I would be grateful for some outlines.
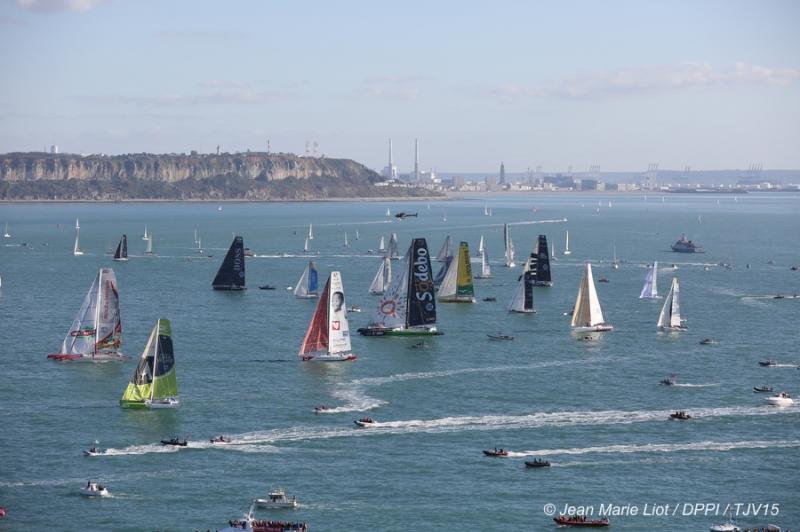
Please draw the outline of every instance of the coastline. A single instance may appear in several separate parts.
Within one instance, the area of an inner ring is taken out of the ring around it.
[[[187,203],[210,204],[261,203],[321,203],[344,202],[389,202],[426,201],[446,201],[456,199],[447,195],[443,196],[374,197],[355,197],[333,198],[303,199],[270,199],[266,200],[250,199],[133,199],[111,200],[37,200],[33,199],[17,200],[0,200],[0,205],[25,204],[112,204]]]

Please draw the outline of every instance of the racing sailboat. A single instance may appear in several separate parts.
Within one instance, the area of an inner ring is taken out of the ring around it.
[[[481,235],[478,248],[478,255],[480,256],[482,253],[484,249],[484,236],[482,233]]]
[[[312,240],[314,239],[313,230],[313,224],[310,223],[309,225],[308,236],[308,240]]]
[[[505,263],[506,267],[512,268],[516,266],[514,259],[515,259],[515,255],[513,242],[510,235],[508,224],[504,224],[504,234],[505,256]]]
[[[294,294],[296,298],[305,299],[314,298],[318,297],[318,273],[313,261],[311,260],[304,270],[294,290]]]
[[[76,235],[74,244],[73,255],[78,256],[83,255],[83,251],[81,251],[79,243],[80,229],[79,221],[76,217],[76,223],[75,227],[76,231]]]
[[[472,271],[471,267],[468,244],[467,242],[461,242],[458,249],[458,254],[450,263],[438,291],[439,302],[458,302],[475,303],[475,298]]]
[[[309,239],[307,236],[305,239],[303,251],[307,253],[309,252]]]
[[[481,273],[475,277],[482,279],[487,279],[492,277],[490,265],[489,260],[488,253],[484,248],[481,252]]]
[[[349,248],[349,245],[347,232],[345,232],[344,237],[344,244],[343,244],[345,248]]]
[[[127,261],[128,259],[127,241],[127,237],[124,233],[119,242],[114,254],[113,261]]]
[[[569,249],[569,232],[567,229],[566,234],[565,248],[562,254],[565,255],[569,255],[573,252]]]
[[[213,290],[226,290],[237,291],[246,289],[245,282],[245,258],[243,240],[242,236],[235,236],[233,241],[212,283]]]
[[[536,243],[524,267],[524,271],[532,271],[534,286],[547,287],[553,284],[551,275],[549,253],[547,242],[546,235],[539,235]]]
[[[572,330],[576,332],[609,331],[613,330],[613,326],[609,323],[605,322],[593,279],[591,264],[586,263],[573,312],[571,323]]]
[[[146,240],[146,247],[145,254],[148,255],[153,255],[153,245],[152,247],[153,240],[153,236],[151,232]]]
[[[4,238],[11,238],[12,235],[10,233],[8,227],[8,222],[6,222],[5,227]]]
[[[388,255],[391,260],[399,260],[400,258],[398,248],[398,242],[396,233],[392,233],[389,242]]]
[[[59,353],[48,355],[48,358],[56,360],[75,360],[94,361],[115,360],[127,358],[120,351],[122,339],[122,327],[119,306],[119,296],[115,274],[111,268],[102,268],[93,282],[63,342]]]
[[[381,236],[378,249],[380,251],[385,251],[386,249],[384,236],[382,234]]]
[[[146,224],[144,231],[144,233],[142,237],[142,240],[148,240],[149,238],[148,228]]]
[[[359,333],[366,336],[398,336],[441,335],[436,326],[436,304],[432,278],[432,268],[426,240],[422,238],[412,239],[410,247],[395,272],[390,285],[383,295],[371,322],[366,327],[357,329]]]
[[[452,240],[450,236],[451,235],[447,235],[445,240],[438,253],[435,260],[439,262],[444,262],[450,257],[452,257],[453,253],[451,248],[452,244]]]
[[[303,361],[316,360],[326,362],[336,362],[354,360],[358,357],[351,352],[351,344],[344,291],[340,272],[332,271],[327,281],[312,318],[300,348],[299,355]]]
[[[161,318],[157,322],[150,335],[137,366],[119,404],[124,408],[140,409],[145,408],[155,409],[176,408],[180,406],[172,338],[171,324],[168,319]]]
[[[520,275],[516,290],[507,308],[508,312],[525,313],[535,313],[534,302],[534,282],[535,276],[532,270],[527,270]]]
[[[391,281],[392,270],[391,269],[391,261],[388,256],[384,256],[369,288],[369,293],[373,295],[382,295],[387,289]]]
[[[686,330],[686,326],[681,318],[679,302],[679,285],[677,277],[673,277],[671,287],[669,292],[665,299],[658,321],[658,330],[665,332],[669,332]]]
[[[643,299],[647,298],[652,299],[658,298],[657,281],[657,262],[654,262],[647,272],[645,283],[640,294],[639,298]]]

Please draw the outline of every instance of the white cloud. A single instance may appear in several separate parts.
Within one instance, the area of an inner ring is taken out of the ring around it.
[[[107,0],[17,0],[17,5],[23,9],[38,12],[79,11],[90,11]]]
[[[785,86],[800,78],[800,68],[774,68],[739,62],[731,67],[725,68],[716,68],[707,63],[683,63],[675,65],[660,65],[611,70],[598,71],[568,79],[529,87],[511,83],[493,88],[490,93],[505,99],[536,98],[550,97],[568,99],[599,99],[627,95],[660,92],[707,86],[762,85]]]

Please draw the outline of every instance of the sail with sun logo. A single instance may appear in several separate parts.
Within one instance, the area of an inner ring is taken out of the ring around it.
[[[384,293],[373,317],[367,327],[359,328],[358,332],[365,336],[408,336],[441,335],[436,326],[436,305],[432,274],[431,260],[425,238],[418,238],[413,240],[407,252],[398,267],[394,269],[394,276],[388,288]]]
[[[344,291],[340,272],[334,270],[330,275],[317,305],[298,353],[302,360],[308,361],[336,362],[354,360],[358,357],[351,352],[351,344]]]

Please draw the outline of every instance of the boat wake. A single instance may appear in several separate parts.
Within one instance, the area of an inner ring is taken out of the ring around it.
[[[794,440],[750,440],[752,441],[725,442],[707,441],[677,444],[647,444],[615,445],[579,448],[549,449],[543,449],[527,451],[509,451],[509,457],[544,456],[567,455],[649,453],[660,453],[706,451],[726,451],[742,449],[783,448],[793,448],[800,447],[800,441]],[[581,461],[574,464],[586,465]]]
[[[102,454],[97,457],[112,456],[141,455],[155,453],[172,453],[177,452],[182,448],[178,446],[156,444],[148,444],[144,445],[135,445],[119,449],[109,448]]]
[[[720,386],[720,383],[700,383],[696,384],[686,383],[675,383],[671,386],[677,387],[696,388],[700,388],[715,387]]]
[[[85,485],[87,479],[84,475],[80,477],[71,477],[56,479],[13,481],[0,481],[0,488],[33,487],[74,486],[80,487],[81,485]],[[163,478],[179,471],[176,470],[159,470],[155,471],[139,472],[113,475],[102,475],[102,482],[107,484],[115,482],[137,480],[148,478]]]

